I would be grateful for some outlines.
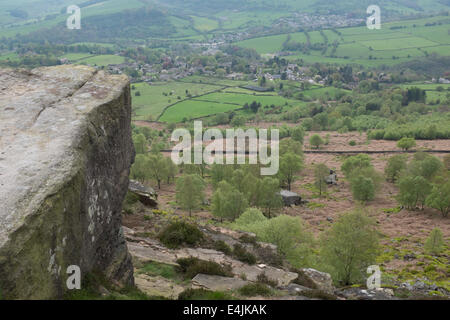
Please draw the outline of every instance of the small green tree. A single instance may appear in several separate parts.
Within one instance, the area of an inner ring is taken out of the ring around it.
[[[426,205],[430,207],[438,210],[442,213],[443,217],[447,217],[450,211],[450,181],[440,184],[435,184],[431,192],[426,200]]]
[[[293,140],[298,142],[302,144],[303,144],[304,140],[305,131],[303,127],[301,126],[295,126],[291,131],[291,136]]]
[[[400,173],[405,170],[406,170],[407,166],[407,159],[405,155],[394,155],[388,159],[387,165],[385,168],[385,175],[388,181],[395,182],[400,178]]]
[[[234,220],[237,218],[247,209],[248,205],[247,201],[244,195],[227,182],[222,180],[218,185],[218,187],[214,193],[212,200],[212,213],[216,216],[221,218],[221,220],[226,219]]]
[[[319,196],[321,197],[323,192],[326,192],[327,188],[327,184],[325,180],[326,176],[328,176],[330,172],[329,168],[325,165],[325,164],[321,163],[315,166],[314,175],[315,173],[315,184],[319,191]]]
[[[280,157],[280,161],[279,176],[281,181],[287,184],[288,190],[291,190],[291,185],[295,180],[295,176],[298,172],[302,170],[303,166],[303,159],[299,156],[292,153],[288,153]]]
[[[324,142],[322,138],[317,134],[315,134],[311,136],[309,141],[310,145],[316,147],[314,148],[319,149],[320,146],[324,144]]]
[[[145,182],[146,181],[150,178],[149,175],[148,167],[149,165],[149,161],[147,155],[141,154],[137,154],[135,158],[135,161],[131,169],[130,177],[141,182]]]
[[[165,170],[167,182],[169,185],[171,180],[174,181],[176,176],[178,172],[178,168],[176,164],[174,163],[170,157],[167,157],[166,160],[166,166]]]
[[[237,190],[243,193],[245,193],[245,174],[244,170],[240,169],[235,169],[232,175],[231,182],[231,183]]]
[[[280,188],[279,180],[275,178],[265,177],[261,182],[260,186],[261,188],[261,200],[260,207],[264,209],[264,210],[270,219],[273,211],[282,207],[283,203],[281,195],[279,194]]]
[[[293,153],[298,155],[301,156],[303,155],[303,145],[299,142],[290,138],[289,138],[281,140],[279,146],[279,155],[283,155],[287,153]]]
[[[347,178],[351,178],[352,173],[357,170],[368,168],[372,168],[374,166],[372,166],[370,157],[366,154],[357,154],[359,155],[349,157],[344,161],[341,167],[342,172],[344,173]]]
[[[375,185],[372,179],[368,177],[366,177],[362,175],[358,175],[352,179],[351,184],[352,193],[355,200],[364,201],[370,201],[374,199],[375,195]]]
[[[193,174],[187,174],[178,178],[176,184],[176,198],[177,202],[184,210],[188,210],[191,217],[192,210],[196,209],[200,207],[204,199],[204,194],[205,184],[203,180],[200,176]]]
[[[428,181],[432,181],[436,175],[437,175],[441,172],[443,168],[443,164],[440,159],[434,156],[425,153],[419,152],[414,155],[414,159],[411,162],[408,167],[408,173],[413,176],[421,176],[428,180]]]
[[[398,141],[397,146],[403,150],[405,150],[407,151],[413,147],[416,146],[416,142],[414,138],[403,137],[403,138]]]
[[[321,257],[329,270],[334,280],[341,285],[348,285],[360,282],[364,277],[367,267],[375,262],[379,245],[375,222],[362,211],[355,211],[346,214],[339,218],[328,231],[323,234],[322,241]]]
[[[242,184],[243,192],[248,202],[251,206],[258,206],[261,202],[261,192],[260,188],[261,180],[253,174],[250,172],[248,172],[243,179]]]
[[[161,189],[161,183],[166,176],[167,178],[167,165],[165,157],[161,154],[159,153],[157,154],[150,154],[148,157],[148,169],[150,178],[156,181],[158,185],[158,189]]]
[[[409,209],[415,209],[418,204],[424,205],[426,199],[431,190],[431,186],[429,182],[425,178],[421,176],[405,176],[400,179],[398,184],[399,190],[399,194],[397,195],[397,199],[399,203],[405,206]]]
[[[137,154],[144,154],[148,152],[148,145],[147,140],[144,134],[140,133],[141,134],[137,134],[133,135],[133,141],[136,153]]]
[[[426,240],[425,247],[424,247],[426,252],[434,255],[438,255],[442,253],[444,249],[444,241],[442,231],[438,228],[436,228],[431,231],[429,238]]]
[[[214,188],[216,188],[220,182],[224,180],[225,181],[230,182],[232,178],[233,171],[233,167],[230,165],[218,164],[214,163],[211,167],[210,171],[212,183]]]

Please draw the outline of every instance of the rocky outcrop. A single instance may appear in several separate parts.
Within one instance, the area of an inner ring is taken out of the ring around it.
[[[153,207],[157,207],[158,203],[157,202],[157,194],[152,188],[145,186],[139,182],[134,180],[130,180],[129,184],[128,191],[137,196],[140,202],[147,206]]]
[[[131,136],[131,102],[128,79],[124,76],[112,76],[88,67],[80,66],[62,66],[36,69],[31,71],[0,70],[0,290],[4,298],[23,298],[40,299],[60,297],[66,292],[67,266],[74,265],[80,266],[82,276],[89,272],[101,272],[108,278],[122,284],[133,284],[133,268],[121,227],[121,205],[127,191],[129,170],[134,157],[134,151]]]

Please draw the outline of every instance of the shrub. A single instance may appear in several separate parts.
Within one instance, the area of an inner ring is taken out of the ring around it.
[[[239,218],[235,220],[234,225],[238,227],[240,226],[241,227],[249,225],[260,222],[263,222],[268,220],[263,214],[261,211],[255,208],[251,208],[247,210],[239,217]]]
[[[323,145],[324,143],[323,139],[317,134],[315,134],[311,136],[309,141],[311,146],[313,146],[317,149],[319,149],[320,145]]]
[[[172,222],[159,234],[159,238],[162,243],[167,247],[173,249],[177,248],[185,244],[188,245],[194,246],[201,242],[204,238],[203,233],[195,226],[182,221]]]
[[[397,196],[397,199],[400,204],[405,206],[409,209],[415,209],[418,204],[424,205],[426,199],[431,190],[431,186],[429,182],[425,178],[421,176],[405,176],[400,179],[398,184],[399,188],[399,192]]]
[[[427,206],[431,207],[438,210],[442,213],[443,217],[447,217],[450,210],[450,180],[442,184],[438,184],[434,185],[432,190],[429,196],[427,197],[426,202]]]
[[[393,182],[397,181],[400,177],[400,173],[407,168],[407,158],[403,155],[395,155],[391,157],[390,157],[385,168],[385,173],[387,180]]]
[[[235,244],[234,247],[233,254],[239,261],[252,265],[254,265],[257,261],[256,257],[245,249],[244,247],[239,244]]]
[[[371,160],[369,156],[365,154],[357,154],[359,155],[349,157],[344,161],[341,167],[341,169],[344,173],[347,178],[351,177],[352,174],[355,170],[360,169],[370,168],[372,167]]]
[[[351,146],[356,146],[356,141],[352,140],[349,142],[350,147]]]
[[[375,222],[361,211],[354,211],[346,214],[339,218],[328,231],[323,234],[322,241],[321,256],[335,281],[342,285],[348,285],[362,281],[367,267],[375,262],[378,249],[378,234],[375,228]]]
[[[214,242],[214,249],[218,251],[220,251],[227,255],[231,255],[232,254],[232,250],[230,246],[225,243],[224,241],[220,240]]]
[[[139,271],[154,276],[160,276],[168,279],[172,279],[176,278],[177,274],[174,266],[156,262],[149,262]]]
[[[229,293],[217,291],[210,291],[203,289],[195,289],[189,288],[180,293],[178,297],[178,300],[232,300],[233,297]]]
[[[272,249],[268,247],[264,246],[256,246],[255,249],[256,254],[260,259],[260,260],[269,265],[277,267],[281,267],[283,264],[283,259],[282,257],[279,253]]]
[[[370,201],[374,199],[375,195],[375,186],[373,180],[370,178],[365,177],[361,175],[358,176],[351,180],[351,186],[353,197],[355,200],[364,201]]]
[[[205,261],[194,257],[188,258],[182,258],[177,260],[177,262],[180,266],[180,270],[186,278],[192,279],[198,274],[216,275],[221,276],[227,277],[231,277],[234,275],[231,271],[231,267],[227,266],[223,266],[215,262],[211,261]]]
[[[416,146],[416,142],[414,138],[403,137],[403,138],[398,141],[397,146],[402,149],[407,151],[408,150],[415,146]]]
[[[277,287],[279,281],[271,279],[263,272],[257,276],[257,282],[260,283],[265,284],[269,286],[274,288]]]
[[[313,241],[312,235],[307,231],[301,218],[284,215],[280,215],[280,216],[251,224],[234,226],[236,228],[245,231],[255,233],[257,236],[258,240],[276,245],[279,253],[289,261],[294,266],[299,267],[310,263],[309,258],[311,257]]]
[[[267,285],[260,283],[252,283],[246,285],[239,289],[239,293],[244,296],[251,297],[258,296],[262,296],[267,297],[272,295],[273,293],[272,289],[270,289]]]
[[[257,245],[257,241],[256,237],[247,234],[243,234],[239,239],[241,242],[254,245],[255,246]]]
[[[444,243],[442,231],[438,228],[434,228],[430,234],[430,235],[425,244],[425,248],[426,252],[432,254],[437,255],[443,252],[444,248]]]

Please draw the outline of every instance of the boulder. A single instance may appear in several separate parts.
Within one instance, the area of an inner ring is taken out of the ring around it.
[[[316,289],[321,290],[328,293],[333,293],[335,289],[332,283],[332,279],[330,275],[330,274],[323,272],[310,268],[302,268],[304,269],[300,269],[302,276],[306,278],[305,280],[310,283],[311,283],[316,287],[312,289]]]
[[[133,269],[121,226],[122,203],[127,191],[130,167],[134,159],[134,149],[131,137],[131,100],[128,77],[122,75],[113,76],[89,67],[64,65],[65,66],[39,68],[32,71],[0,69],[0,286],[4,299],[45,299],[62,297],[66,291],[67,268],[72,265],[80,266],[82,277],[92,271],[102,272],[106,278],[123,285],[133,284]]]
[[[278,193],[281,197],[285,206],[287,206],[300,205],[302,202],[302,200],[299,194],[286,190],[282,190]]]
[[[138,197],[140,202],[147,206],[153,207],[157,207],[157,194],[152,188],[144,186],[144,185],[139,182],[134,180],[130,180],[128,191],[134,194]]]

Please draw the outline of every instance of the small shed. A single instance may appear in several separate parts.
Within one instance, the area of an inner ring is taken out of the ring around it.
[[[283,202],[285,206],[300,205],[302,202],[301,196],[298,194],[297,193],[286,190],[282,190],[278,193],[281,195]]]
[[[158,196],[156,192],[151,188],[144,185],[139,182],[134,180],[130,180],[128,190],[139,197],[139,201],[145,205],[153,207],[157,207],[157,198]]]

